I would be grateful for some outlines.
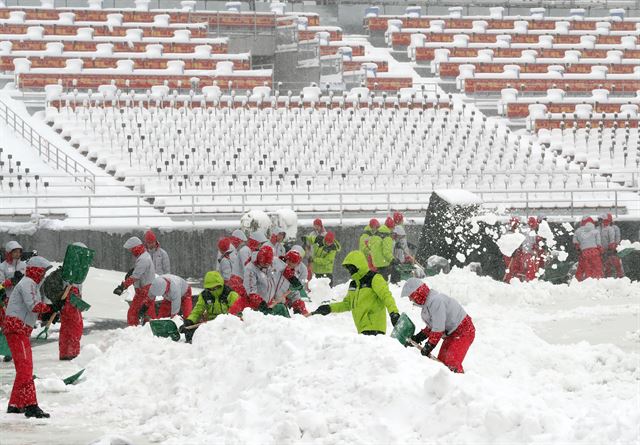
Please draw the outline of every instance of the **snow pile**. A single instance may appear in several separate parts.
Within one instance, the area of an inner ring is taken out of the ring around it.
[[[627,249],[631,249],[640,251],[640,241],[633,242],[633,243],[629,240],[621,240],[617,248],[617,251],[620,252]]]
[[[467,375],[456,375],[389,337],[356,336],[350,313],[288,319],[247,312],[244,322],[226,315],[197,329],[192,345],[152,337],[149,327],[119,329],[96,345],[83,381],[70,389],[77,404],[57,408],[57,419],[75,415],[99,419],[105,425],[118,425],[118,434],[140,435],[158,443],[294,443],[317,444],[424,443],[436,439],[442,443],[543,442],[623,443],[637,441],[640,413],[637,409],[638,354],[624,352],[615,346],[590,344],[552,345],[539,338],[528,324],[527,312],[541,301],[554,302],[567,297],[608,299],[622,294],[637,302],[640,286],[625,280],[605,280],[554,286],[539,282],[509,286],[456,269],[449,274],[429,278],[430,286],[459,298],[474,319],[478,334],[465,363]],[[329,291],[321,280],[311,283],[313,304],[344,294],[346,283]],[[400,287],[391,287],[399,306],[422,328],[417,308],[398,296]]]
[[[508,257],[511,257],[514,251],[519,248],[522,243],[525,239],[525,236],[521,233],[518,232],[514,233],[506,233],[500,237],[496,243],[498,246],[502,254]]]

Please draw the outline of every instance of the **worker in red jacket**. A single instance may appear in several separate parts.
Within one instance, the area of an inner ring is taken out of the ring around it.
[[[33,376],[33,369],[32,350],[30,342],[30,335],[40,314],[41,320],[48,320],[50,315],[53,311],[51,307],[44,302],[39,289],[47,270],[52,265],[44,257],[34,256],[26,264],[25,275],[16,285],[10,297],[3,326],[3,331],[13,358],[16,374],[8,405],[7,412],[13,414],[24,413],[26,417],[47,418],[51,416],[38,406]]]

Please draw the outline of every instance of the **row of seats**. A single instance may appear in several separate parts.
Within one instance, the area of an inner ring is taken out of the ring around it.
[[[586,10],[582,8],[571,8],[567,17],[547,17],[545,8],[536,7],[530,9],[530,15],[506,16],[504,7],[490,7],[488,15],[463,16],[464,7],[449,7],[449,15],[439,15],[423,16],[421,6],[407,6],[405,15],[380,15],[380,7],[369,7],[365,12],[364,25],[370,32],[383,32],[387,30],[390,22],[399,21],[401,26],[408,28],[425,28],[433,26],[433,22],[443,22],[445,28],[473,29],[477,22],[486,22],[485,28],[490,30],[515,29],[516,23],[524,21],[528,22],[527,30],[552,30],[557,28],[557,22],[569,22],[568,30],[597,30],[598,23],[609,22],[613,31],[635,31],[638,18],[626,17],[626,10],[619,8],[611,9],[609,17],[585,17]]]
[[[512,119],[526,118],[529,114],[529,105],[544,104],[548,112],[555,113],[574,113],[577,107],[584,104],[591,105],[591,112],[602,113],[619,113],[625,105],[640,105],[640,89],[635,96],[611,96],[609,91],[604,89],[596,89],[591,91],[591,95],[570,96],[563,89],[549,89],[544,97],[520,95],[518,90],[514,88],[509,88],[501,90],[501,98],[498,102],[497,107],[498,113]]]

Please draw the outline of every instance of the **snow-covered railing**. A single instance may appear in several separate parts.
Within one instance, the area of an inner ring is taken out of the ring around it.
[[[0,200],[17,213],[30,212],[35,215],[46,213],[66,213],[68,222],[73,225],[113,225],[154,223],[185,222],[195,225],[208,224],[215,219],[239,215],[251,210],[273,211],[283,208],[289,208],[301,215],[313,216],[322,215],[343,219],[368,217],[397,210],[409,213],[421,213],[427,209],[432,190],[413,190],[401,192],[370,192],[364,195],[353,192],[302,193],[294,192],[265,193],[168,194],[151,196],[146,194],[52,195],[36,194],[13,196],[0,195]],[[514,209],[525,214],[543,212],[568,217],[611,210],[616,216],[626,213],[628,207],[637,204],[639,188],[612,189],[604,188],[591,190],[575,189],[546,191],[530,190],[507,191],[503,190],[469,190],[481,197],[485,207]],[[209,204],[203,204],[200,200],[206,200]]]
[[[32,127],[20,116],[12,110],[5,103],[0,100],[0,118],[4,122],[26,141],[31,146],[37,150],[43,161],[47,162],[50,166],[67,173],[73,177],[74,181],[91,192],[95,192],[95,175],[75,160],[70,157]]]

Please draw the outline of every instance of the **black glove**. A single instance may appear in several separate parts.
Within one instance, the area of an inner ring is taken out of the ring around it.
[[[183,325],[179,328],[179,332],[185,334],[194,329],[191,329],[187,330],[186,328],[193,325],[194,323],[194,322],[188,319],[184,319]]]
[[[213,304],[214,300],[214,296],[213,295],[210,291],[205,289],[201,294],[206,304]]]
[[[421,354],[424,356],[430,356],[431,353],[436,346],[437,345],[427,342],[422,349]]]
[[[423,331],[419,331],[418,333],[412,336],[411,335],[411,340],[419,344],[426,340],[427,336]]]
[[[123,284],[119,284],[113,291],[113,294],[120,296],[124,292],[125,288]]]
[[[312,313],[325,316],[331,313],[331,309],[330,305],[325,304],[320,306]]]
[[[269,308],[266,302],[263,299],[259,305],[257,309],[259,311],[266,314],[269,312]]]
[[[392,325],[395,327],[400,317],[400,314],[396,312],[390,312],[389,315]]]
[[[14,275],[11,279],[11,282],[14,287],[20,280],[24,275],[21,271],[16,271],[15,270]]]
[[[58,300],[58,301],[54,303],[51,305],[50,306],[52,312],[60,312],[62,309],[65,303],[65,300]]]
[[[300,281],[297,277],[293,276],[288,280],[290,283],[290,288],[296,290],[300,289],[303,287],[301,282]]]

